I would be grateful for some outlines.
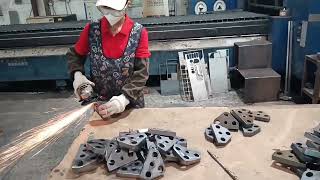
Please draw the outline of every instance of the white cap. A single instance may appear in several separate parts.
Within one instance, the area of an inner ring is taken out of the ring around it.
[[[96,6],[98,7],[100,6],[104,6],[109,7],[116,10],[122,10],[125,6],[127,2],[127,0],[97,0]]]

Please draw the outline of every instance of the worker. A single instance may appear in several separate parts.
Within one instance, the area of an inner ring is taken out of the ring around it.
[[[126,0],[98,0],[96,6],[103,16],[99,21],[87,24],[81,34],[79,39],[74,47],[70,48],[67,54],[68,64],[70,75],[74,79],[73,84],[75,95],[80,98],[77,92],[78,87],[85,83],[89,83],[100,96],[104,99],[106,103],[99,105],[96,110],[102,118],[107,118],[114,114],[122,113],[127,107],[140,108],[144,108],[144,98],[143,89],[149,77],[149,58],[151,55],[148,45],[148,32],[143,26],[133,21],[126,13],[130,1]],[[90,61],[91,81],[85,77],[84,65],[87,55]]]

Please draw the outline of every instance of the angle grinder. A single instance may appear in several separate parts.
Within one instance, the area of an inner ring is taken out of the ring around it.
[[[98,96],[94,91],[92,86],[88,83],[84,83],[82,84],[77,88],[77,92],[80,98],[81,105],[83,105],[83,106],[91,103],[94,102],[98,101]]]

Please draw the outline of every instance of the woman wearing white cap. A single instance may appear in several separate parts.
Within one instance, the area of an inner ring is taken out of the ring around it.
[[[135,108],[140,108],[144,107],[144,99],[143,90],[149,75],[148,69],[150,53],[148,46],[148,34],[145,28],[141,25],[132,21],[126,14],[126,10],[128,6],[128,0],[98,0],[96,6],[104,16],[98,21],[87,24],[80,36],[79,40],[74,47],[70,48],[67,54],[68,64],[70,73],[74,80],[73,84],[76,96],[79,97],[76,91],[81,84],[88,83],[92,85],[97,93],[106,100],[106,103],[101,105],[97,108],[98,112],[104,119],[114,114],[123,112],[128,105]],[[88,55],[90,61],[91,81],[84,76],[84,63]]]

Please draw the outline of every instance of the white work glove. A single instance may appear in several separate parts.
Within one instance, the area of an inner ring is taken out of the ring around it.
[[[108,102],[97,107],[98,114],[104,119],[109,117],[113,115],[114,114],[122,113],[125,109],[128,104],[130,103],[128,99],[122,94],[123,95],[117,96],[113,96]]]
[[[95,86],[95,84],[87,79],[86,76],[85,76],[79,71],[78,71],[74,73],[74,79],[73,83],[74,93],[79,100],[80,100],[80,97],[77,91],[77,90],[79,87],[81,85],[85,83],[89,83],[91,86]]]

